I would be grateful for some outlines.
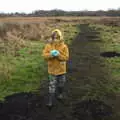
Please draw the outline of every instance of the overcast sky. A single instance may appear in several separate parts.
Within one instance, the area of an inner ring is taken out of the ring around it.
[[[69,11],[70,10],[74,11],[85,10],[104,10],[113,9],[111,8],[116,9],[120,8],[120,0],[0,0],[0,12],[8,13],[15,12],[21,12],[30,13],[35,10],[43,10],[60,9]]]

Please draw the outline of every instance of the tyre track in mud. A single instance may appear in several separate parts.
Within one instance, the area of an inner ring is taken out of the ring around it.
[[[6,97],[6,99],[5,103],[1,103],[0,106],[0,120],[77,120],[75,119],[82,120],[103,120],[104,116],[108,116],[108,112],[111,113],[111,105],[112,105],[114,101],[108,101],[108,97],[102,97],[104,93],[105,92],[101,92],[102,89],[106,91],[107,91],[107,86],[105,85],[109,85],[110,81],[109,81],[111,76],[110,75],[103,61],[100,57],[100,50],[96,43],[95,45],[94,39],[98,38],[99,32],[89,28],[90,27],[86,24],[80,25],[80,27],[81,33],[74,39],[72,43],[69,47],[70,51],[70,59],[67,66],[68,68],[67,81],[65,89],[66,97],[63,104],[62,102],[56,101],[56,106],[55,106],[50,110],[45,106],[47,91],[47,80],[43,82],[41,87],[40,89],[41,93],[40,95],[32,93],[25,93],[15,94],[11,96]],[[96,96],[96,98],[101,101],[99,101],[93,100],[95,101],[90,101],[88,100],[89,96]],[[105,98],[103,103],[102,104],[101,99]],[[103,112],[97,112],[97,110],[101,111]],[[106,103],[106,101],[108,102],[110,103]],[[110,105],[105,105],[108,104]]]
[[[104,45],[103,44],[99,37],[100,34],[99,31],[94,30],[94,28],[90,28],[88,24],[81,24],[80,27],[81,32],[80,33],[73,41],[70,47],[70,51],[71,55],[70,60],[68,67],[68,80],[70,80],[69,85],[69,101],[71,101],[73,108],[75,107],[73,114],[74,113],[75,115],[73,116],[78,118],[76,119],[83,120],[119,120],[120,118],[120,109],[118,101],[120,100],[120,97],[115,95],[115,93],[111,91],[111,93],[109,90],[114,83],[109,68],[109,66],[105,64],[104,59],[104,58],[100,56],[101,51],[100,49],[100,45]]]
[[[70,47],[71,53],[70,51],[71,55],[70,63],[68,66],[68,80],[69,78],[72,82],[70,83],[74,86],[70,88],[75,90],[71,90],[71,93],[75,95],[71,95],[77,98],[74,99],[72,96],[73,99],[74,100],[77,100],[79,95],[80,100],[81,99],[87,95],[91,91],[91,96],[94,96],[92,95],[99,89],[96,87],[104,88],[104,90],[106,89],[106,85],[109,85],[110,81],[110,77],[111,77],[108,69],[103,60],[100,56],[100,48],[98,44],[97,45],[99,38],[98,36],[99,34],[100,33],[88,27],[88,25],[80,25],[80,28],[81,32],[75,39]],[[96,95],[97,99],[98,98],[100,97]],[[79,91],[78,94],[77,96],[77,91]],[[101,84],[103,86],[98,86]],[[92,92],[93,90],[95,92],[93,93]],[[80,93],[81,90],[81,95]]]

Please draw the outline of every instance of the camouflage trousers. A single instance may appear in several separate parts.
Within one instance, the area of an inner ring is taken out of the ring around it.
[[[50,95],[52,92],[53,94],[58,92],[58,91],[60,87],[62,91],[61,92],[63,91],[64,86],[66,82],[66,75],[64,74],[60,75],[55,75],[57,76],[53,75],[49,75],[49,91]]]

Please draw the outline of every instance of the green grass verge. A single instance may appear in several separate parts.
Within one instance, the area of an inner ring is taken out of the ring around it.
[[[100,43],[96,43],[98,44],[100,48],[100,52],[114,52],[112,51],[119,53],[120,53],[120,27],[114,26],[98,25],[97,23],[96,25],[92,24],[91,26],[90,24],[90,27],[95,29],[100,32],[100,33],[99,37],[101,41]],[[114,90],[111,90],[117,93],[120,93],[120,57],[114,56],[116,57],[109,57],[111,58],[105,57],[103,59],[104,61],[106,65],[107,65],[111,75],[111,79],[113,80],[114,87],[112,89]]]
[[[22,48],[18,51],[17,52],[17,56],[13,56],[9,54],[5,55],[0,54],[0,77],[1,75],[0,82],[0,100],[4,100],[5,96],[7,96],[15,93],[24,92],[32,92],[37,91],[40,87],[42,79],[43,80],[47,79],[47,65],[42,56],[41,55],[45,44],[43,42],[37,41],[28,41],[27,39],[26,43],[28,47]],[[66,43],[69,44],[70,44],[73,39],[79,32],[77,25],[75,25],[65,24],[62,29],[64,30],[64,38]]]

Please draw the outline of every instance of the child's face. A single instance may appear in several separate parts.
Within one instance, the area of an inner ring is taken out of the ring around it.
[[[59,42],[59,37],[57,33],[58,32],[54,32],[52,35],[52,38],[53,42]]]

